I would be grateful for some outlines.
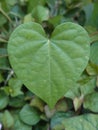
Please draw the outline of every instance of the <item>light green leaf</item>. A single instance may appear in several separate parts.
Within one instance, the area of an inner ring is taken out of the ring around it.
[[[18,77],[26,87],[46,102],[47,102],[50,107],[53,107],[57,101],[59,99],[70,89],[74,86],[75,82],[79,79],[79,77],[85,68],[87,64],[89,57],[89,37],[86,31],[79,25],[69,22],[64,23],[56,27],[52,34],[51,39],[47,38],[43,29],[40,25],[36,23],[30,22],[31,23],[26,23],[19,26],[12,34],[9,41],[8,47],[9,59],[12,66]]]
[[[48,20],[49,16],[49,12],[48,8],[46,8],[42,6],[39,5],[35,7],[32,11],[32,13],[31,13],[33,18],[35,18],[35,22],[36,21],[40,22]],[[44,12],[44,13],[43,14],[43,12]]]
[[[20,117],[23,122],[29,125],[34,125],[38,123],[40,119],[40,115],[36,109],[26,104],[22,109],[20,112]]]
[[[86,96],[84,100],[83,107],[84,105],[84,108],[88,109],[94,112],[98,112],[98,93],[97,92],[93,92],[93,93]]]
[[[28,3],[29,1],[28,6],[28,12],[31,12],[33,8],[34,8],[38,5],[44,5],[46,0],[35,0],[37,1],[33,0],[29,0]]]
[[[21,90],[22,84],[20,80],[16,78],[11,78],[9,81],[9,90],[12,97],[13,97],[23,94],[23,92]]]
[[[2,122],[4,126],[4,128],[11,128],[14,124],[14,119],[10,112],[7,110],[5,110],[5,111],[2,118]]]
[[[63,124],[65,129],[68,130],[97,130],[98,128],[98,115],[89,114],[85,114],[85,115],[74,117],[65,119],[62,123]]]

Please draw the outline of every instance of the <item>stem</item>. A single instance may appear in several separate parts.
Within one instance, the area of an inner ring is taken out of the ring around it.
[[[0,42],[8,43],[6,42],[8,41],[0,37]]]
[[[0,7],[0,11],[9,21],[10,22],[12,23],[12,21],[9,16],[5,13],[3,9]]]

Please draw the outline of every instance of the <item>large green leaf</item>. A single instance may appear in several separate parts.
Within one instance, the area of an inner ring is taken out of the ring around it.
[[[47,102],[50,107],[53,107],[59,98],[61,98],[69,89],[73,88],[75,83],[79,78],[79,77],[85,68],[87,64],[89,57],[89,37],[86,31],[79,25],[69,22],[64,23],[56,27],[52,34],[51,39],[47,38],[43,29],[40,25],[36,23],[30,22],[31,23],[26,23],[19,26],[12,34],[9,41],[8,48],[9,59],[12,66],[15,72],[18,77],[24,84],[29,89],[34,93],[37,95],[46,102]]]
[[[89,114],[85,114],[85,115],[75,117],[69,118],[64,120],[62,124],[63,124],[66,130],[98,130],[98,115]]]

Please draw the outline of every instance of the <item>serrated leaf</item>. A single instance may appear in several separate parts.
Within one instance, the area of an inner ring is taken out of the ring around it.
[[[27,104],[22,108],[22,110],[20,112],[20,117],[23,122],[29,125],[34,125],[38,123],[40,119],[40,115],[36,109],[32,107]]]
[[[84,101],[83,105],[85,109],[88,109],[94,112],[98,112],[98,93],[97,92],[93,92],[93,93],[86,96]]]
[[[85,115],[74,117],[66,119],[61,123],[63,124],[65,129],[68,130],[97,130],[98,128],[98,115],[89,114],[85,114]]]
[[[51,39],[47,38],[43,29],[39,24],[31,22],[32,23],[26,23],[19,26],[12,34],[10,38],[8,46],[8,50],[10,62],[12,66],[18,77],[24,84],[28,88],[34,93],[46,102],[47,102],[50,107],[53,107],[59,98],[60,99],[69,89],[73,88],[73,84],[77,81],[82,72],[85,68],[87,64],[89,57],[89,37],[86,31],[80,26],[76,24],[69,22],[64,23],[56,27],[52,34]]]

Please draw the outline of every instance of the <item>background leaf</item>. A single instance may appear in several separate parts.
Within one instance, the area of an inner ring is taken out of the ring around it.
[[[68,130],[88,130],[92,129],[93,130],[97,130],[98,128],[97,119],[98,121],[98,115],[89,114],[85,114],[85,115],[74,117],[66,119],[61,123],[63,124],[65,129]]]
[[[29,125],[34,125],[38,123],[40,119],[40,116],[38,112],[35,108],[28,106],[30,105],[25,105],[20,112],[20,117],[23,122]]]
[[[83,105],[85,109],[88,109],[94,112],[98,112],[98,93],[96,92],[94,92],[90,94],[85,97]]]

